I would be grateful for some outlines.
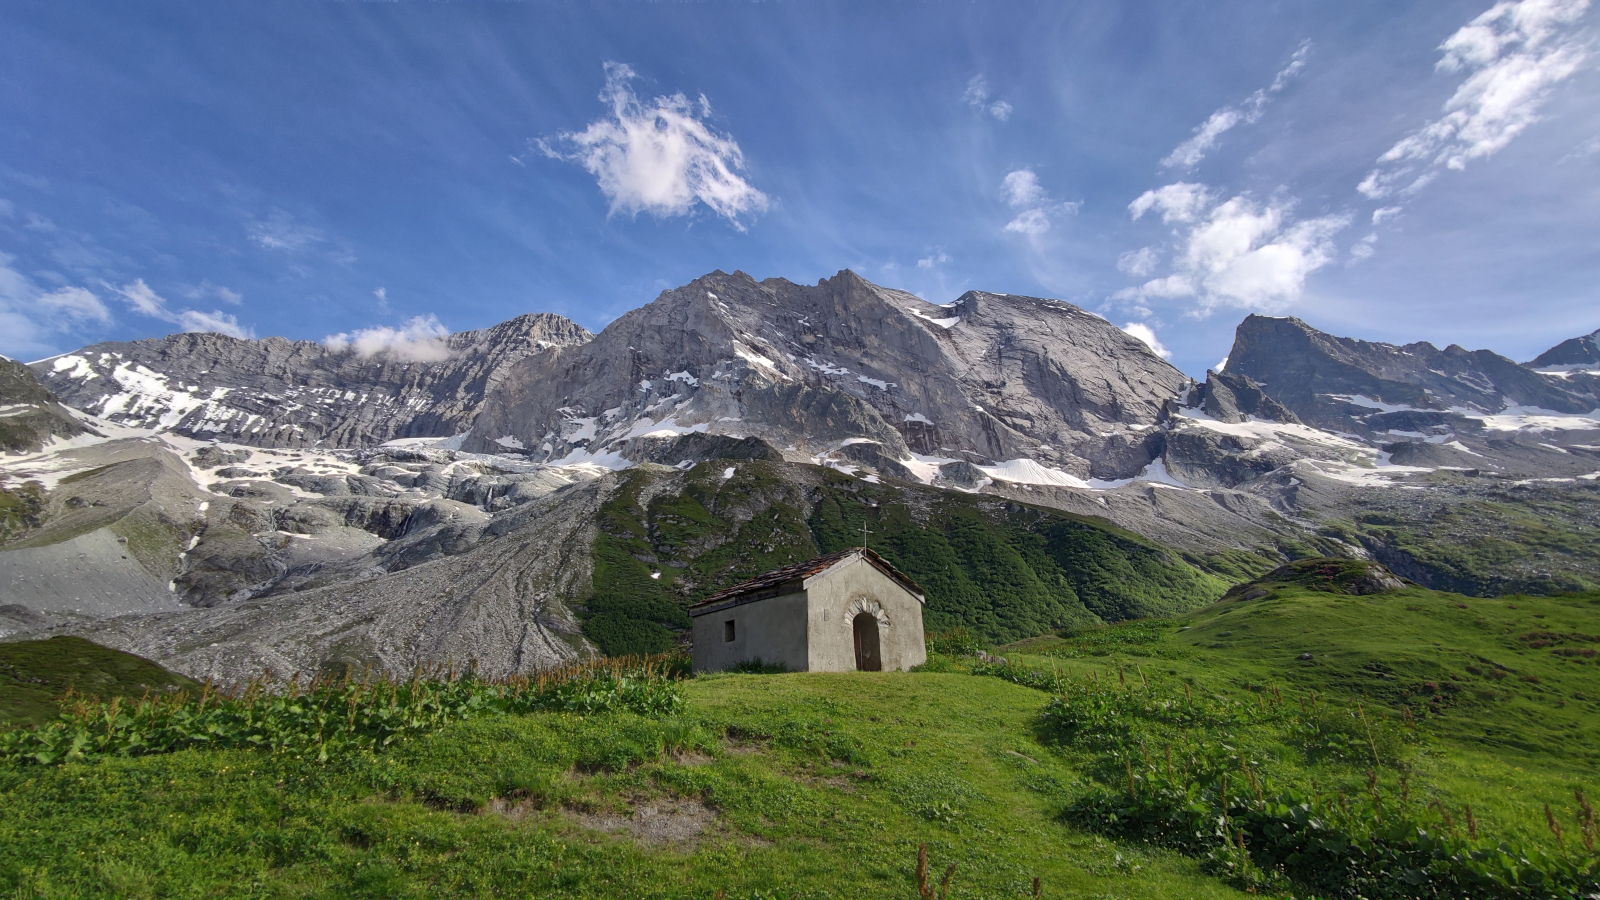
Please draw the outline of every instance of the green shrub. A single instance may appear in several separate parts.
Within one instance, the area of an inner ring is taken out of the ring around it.
[[[219,691],[207,683],[198,694],[182,693],[132,702],[67,701],[59,719],[42,727],[23,727],[0,732],[0,760],[44,765],[105,756],[138,756],[190,748],[263,749],[324,761],[342,751],[379,752],[406,735],[429,732],[452,721],[494,715],[514,715],[543,710],[590,714],[622,709],[646,716],[672,715],[682,711],[683,699],[674,679],[685,672],[682,658],[592,660],[526,677],[492,680],[436,674],[400,679],[384,676],[366,680],[316,679],[306,686],[292,680],[284,690],[273,690],[263,682],[251,682],[240,689]]]

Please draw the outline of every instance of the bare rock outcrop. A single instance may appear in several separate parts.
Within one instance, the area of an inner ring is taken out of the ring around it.
[[[68,405],[118,424],[173,432],[197,438],[268,447],[368,447],[398,438],[445,437],[465,433],[476,419],[483,399],[519,360],[591,338],[590,333],[563,317],[542,313],[517,317],[492,327],[390,349],[332,348],[320,343],[276,338],[244,340],[211,333],[181,333],[158,339],[98,344],[33,364],[33,372]]]
[[[489,398],[465,446],[481,452],[514,450],[544,461],[573,460],[627,452],[627,442],[641,436],[694,432],[757,437],[801,459],[816,457],[857,439],[877,443],[894,460],[909,460],[912,453],[990,463],[1022,458],[1037,460],[1084,478],[1132,475],[1150,462],[1150,449],[1138,437],[1156,426],[1164,402],[1177,395],[1187,379],[1139,341],[1097,316],[1057,301],[971,291],[945,307],[875,285],[846,270],[813,286],[714,272],[614,321],[594,341],[522,360]],[[1108,446],[1144,448],[1145,454],[1103,453]]]

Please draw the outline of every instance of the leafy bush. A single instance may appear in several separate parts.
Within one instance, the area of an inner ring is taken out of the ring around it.
[[[985,650],[983,642],[966,626],[958,626],[948,629],[928,632],[925,637],[926,649],[929,654],[939,654],[950,657],[971,656]]]
[[[218,690],[208,683],[200,692],[151,697],[135,702],[68,699],[60,719],[39,728],[27,727],[0,732],[0,760],[43,765],[107,756],[138,756],[194,748],[264,749],[324,761],[341,751],[379,752],[407,735],[429,732],[452,721],[494,715],[516,715],[541,710],[590,714],[622,709],[650,717],[680,713],[684,702],[674,679],[686,673],[681,658],[632,658],[588,661],[526,677],[487,680],[437,672],[400,679],[384,676],[363,680],[316,679],[304,686],[293,680],[282,691],[256,680],[236,690]]]
[[[1248,885],[1309,890],[1319,896],[1361,898],[1453,898],[1483,900],[1593,896],[1600,888],[1600,859],[1591,851],[1570,853],[1480,841],[1454,833],[1443,818],[1403,797],[1385,797],[1374,781],[1369,795],[1331,798],[1289,789],[1272,790],[1265,775],[1248,768],[1223,773],[1164,772],[1159,764],[1134,768],[1130,760],[1125,785],[1095,791],[1068,807],[1066,818],[1104,832],[1175,847],[1206,860],[1208,868]]]
[[[1370,716],[1360,704],[1345,707],[1303,700],[1298,709],[1275,690],[1262,687],[1243,699],[1149,683],[1144,676],[1074,680],[1057,672],[1030,671],[1007,664],[978,664],[973,671],[1056,693],[1042,714],[1042,730],[1063,745],[1098,754],[1091,766],[1102,782],[1067,805],[1064,818],[1103,833],[1173,847],[1203,859],[1210,870],[1250,887],[1349,898],[1565,898],[1600,894],[1600,867],[1593,813],[1580,792],[1578,824],[1584,847],[1565,844],[1554,812],[1546,811],[1557,847],[1517,846],[1480,837],[1468,813],[1469,835],[1458,834],[1448,810],[1413,801],[1405,761],[1412,733],[1384,717]],[[1368,766],[1366,789],[1321,791],[1296,785],[1273,786],[1273,744],[1299,750],[1307,761],[1326,760],[1339,767]]]

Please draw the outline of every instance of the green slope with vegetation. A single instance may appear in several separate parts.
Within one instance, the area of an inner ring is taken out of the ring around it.
[[[683,472],[655,468],[630,470],[602,509],[594,553],[594,591],[586,605],[585,632],[605,653],[658,653],[674,645],[688,625],[685,607],[708,594],[786,564],[861,544],[864,534],[869,545],[926,589],[928,628],[967,627],[987,640],[1003,643],[1064,628],[1184,611],[1212,602],[1228,585],[1188,565],[1175,554],[1104,521],[1024,505],[999,498],[927,489],[900,483],[874,484],[823,468],[782,463],[714,461]]]
[[[681,664],[601,666],[519,683],[324,684],[292,696],[261,692],[116,710],[84,706],[58,727],[87,735],[53,744],[80,749],[44,759],[24,752],[48,735],[0,731],[0,897],[278,897],[803,898],[917,897],[917,847],[927,845],[933,883],[953,864],[949,898],[1030,897],[1037,877],[1043,896],[1412,898],[1555,898],[1600,892],[1599,832],[1591,803],[1600,785],[1600,594],[1482,599],[1409,588],[1360,595],[1382,580],[1359,562],[1301,561],[1190,613],[1081,628],[1000,648],[1006,662],[972,654],[985,642],[959,630],[936,635],[923,672],[682,676]]]
[[[1224,601],[1188,615],[1027,641],[1012,647],[1003,674],[1039,673],[1040,683],[1078,699],[1045,714],[1046,728],[1062,753],[1093,773],[1099,785],[1068,804],[1068,818],[1101,834],[1146,840],[1183,850],[1264,889],[1312,891],[1320,895],[1423,896],[1359,881],[1353,871],[1377,866],[1389,882],[1412,876],[1451,896],[1520,896],[1495,878],[1547,878],[1595,866],[1600,832],[1592,808],[1600,760],[1600,594],[1484,599],[1411,588],[1372,594],[1345,594],[1344,586],[1364,579],[1363,562],[1303,561],[1259,582],[1233,589]],[[1323,833],[1349,843],[1338,855],[1301,842],[1313,818]],[[1196,837],[1196,822],[1210,823],[1205,837]],[[1456,894],[1436,886],[1454,879]],[[1233,823],[1216,835],[1218,820]]]
[[[60,636],[44,640],[0,643],[0,723],[41,723],[55,718],[59,711],[58,701],[69,692],[89,697],[137,699],[144,696],[200,687],[194,680],[168,671],[152,661],[71,636]]]

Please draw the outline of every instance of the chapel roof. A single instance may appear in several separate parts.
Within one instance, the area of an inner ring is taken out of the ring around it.
[[[868,548],[856,547],[817,557],[807,561],[779,568],[711,595],[692,605],[690,610],[777,588],[794,581],[803,581],[856,557],[864,559],[921,600],[926,594],[918,584]]]

